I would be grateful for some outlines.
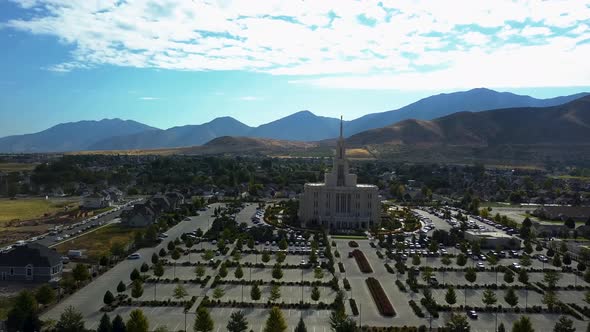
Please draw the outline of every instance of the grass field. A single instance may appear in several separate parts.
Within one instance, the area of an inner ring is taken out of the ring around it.
[[[8,163],[0,162],[0,171],[8,172],[29,171],[34,169],[38,164],[39,163]]]
[[[14,200],[6,199],[0,199],[0,228],[7,222],[15,219],[24,220],[28,220],[41,217],[47,213],[51,214],[56,212],[63,211],[64,207],[69,206],[73,208],[78,205],[78,201],[73,200],[55,199],[46,200],[43,198],[29,198],[25,199],[18,199]]]
[[[110,224],[87,234],[58,245],[54,248],[60,253],[65,254],[70,250],[86,250],[85,255],[92,260],[98,260],[103,255],[108,254],[112,244],[119,243],[126,245],[133,241],[136,230],[124,227],[119,224]]]

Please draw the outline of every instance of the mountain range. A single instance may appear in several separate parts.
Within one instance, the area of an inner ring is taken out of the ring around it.
[[[202,145],[218,137],[229,136],[253,137],[289,141],[320,141],[337,137],[340,119],[318,116],[308,111],[302,111],[257,127],[250,127],[230,117],[221,117],[200,125],[190,125],[175,127],[164,130],[155,128],[130,120],[111,119],[60,124],[38,133],[0,138],[0,152],[59,152],[89,150],[117,150],[166,148]],[[527,118],[534,113],[536,107],[549,107],[564,104],[588,95],[584,93],[547,99],[538,99],[528,96],[480,88],[467,91],[430,96],[396,110],[370,114],[345,122],[345,132],[352,144],[377,144],[373,142],[392,143],[396,141],[429,144],[436,141],[483,143],[498,141],[498,137],[492,135],[498,125],[495,121],[509,121],[504,118],[498,119],[488,114],[497,112],[522,123],[527,129],[529,124]],[[480,111],[510,108],[517,110],[512,112],[502,111],[484,112],[486,119],[480,119],[476,116]],[[539,119],[531,128],[545,128],[551,125],[548,119]],[[469,117],[489,122],[489,126],[478,127]],[[518,114],[521,110],[526,116]]]

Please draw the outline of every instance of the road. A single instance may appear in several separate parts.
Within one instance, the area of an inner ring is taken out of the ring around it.
[[[103,306],[102,299],[106,291],[109,290],[116,295],[116,286],[121,281],[129,284],[130,280],[129,277],[134,268],[139,269],[143,261],[151,265],[151,257],[154,252],[158,252],[161,248],[165,248],[168,242],[173,240],[185,233],[200,228],[206,232],[213,219],[213,209],[221,204],[212,204],[210,208],[206,211],[200,212],[200,215],[181,222],[167,231],[168,239],[155,247],[149,248],[143,248],[138,251],[142,258],[137,260],[126,260],[121,262],[111,269],[63,301],[58,304],[42,315],[42,319],[59,319],[59,317],[66,307],[73,306],[81,312],[86,321],[94,321],[99,320],[102,314],[99,309]]]

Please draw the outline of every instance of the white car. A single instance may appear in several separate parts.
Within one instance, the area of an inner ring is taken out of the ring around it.
[[[137,259],[141,259],[141,255],[138,253],[134,253],[130,255],[129,254],[128,259],[133,260]]]

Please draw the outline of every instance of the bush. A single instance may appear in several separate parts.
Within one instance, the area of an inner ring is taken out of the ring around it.
[[[349,299],[349,303],[351,308],[352,314],[355,316],[359,315],[359,311],[357,307],[356,301],[353,299]]]
[[[339,262],[338,265],[340,273],[344,273],[345,271],[345,270],[344,266],[342,262]]]
[[[348,242],[349,246],[349,247],[354,248],[358,248],[359,246],[357,242],[355,241],[350,241]]]
[[[414,300],[410,300],[409,303],[409,304],[413,310],[417,317],[424,318],[425,316],[422,310],[416,303]]]
[[[387,263],[384,264],[384,265],[387,271],[388,272],[392,274],[396,273],[395,272],[391,266]]]
[[[361,272],[366,273],[372,273],[373,271],[371,266],[363,252],[357,249],[353,250],[352,255],[354,257]]]
[[[344,288],[347,290],[350,290],[351,288],[351,286],[348,280],[349,279],[344,278],[343,281]]]
[[[400,280],[396,280],[396,282],[395,282],[400,291],[405,292],[407,292],[407,290],[405,286]]]
[[[380,313],[384,316],[395,316],[395,311],[392,305],[382,287],[377,279],[370,277],[366,279],[366,283],[377,306]]]

